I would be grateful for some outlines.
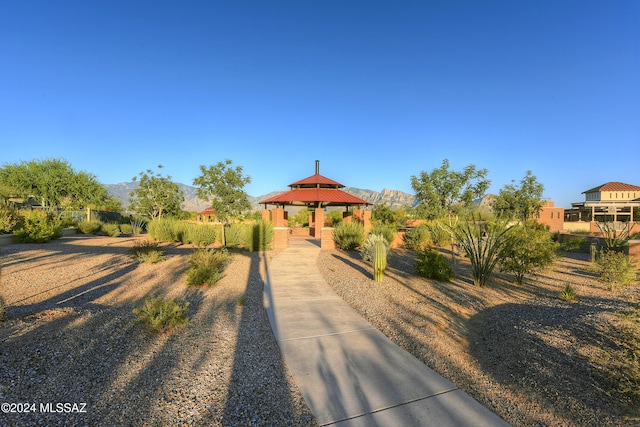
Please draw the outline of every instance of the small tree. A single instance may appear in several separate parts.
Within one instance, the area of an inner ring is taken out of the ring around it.
[[[147,168],[146,172],[141,172],[138,187],[130,193],[130,207],[138,214],[154,219],[159,219],[166,215],[175,215],[181,213],[181,206],[184,201],[184,194],[176,183],[172,182],[171,176],[164,176]],[[134,182],[138,181],[138,177],[133,177]],[[163,166],[159,164],[158,168],[161,169]]]
[[[490,222],[480,223],[474,219],[462,223],[454,229],[454,235],[459,245],[469,258],[471,265],[471,273],[474,285],[481,287],[485,285],[497,263],[504,259],[505,254],[505,250],[511,242],[513,233],[505,220],[498,220],[494,222]]]
[[[559,243],[553,241],[551,235],[544,225],[532,221],[526,224],[521,224],[513,227],[513,237],[503,253],[504,257],[500,262],[500,268],[504,271],[509,272],[514,274],[519,285],[523,283],[524,276],[549,266],[555,261],[557,252],[560,246]]]
[[[493,204],[493,208],[500,216],[510,218],[515,218],[525,223],[537,215],[538,215],[542,207],[542,196],[544,189],[544,185],[538,182],[536,176],[529,170],[521,181],[519,186],[512,183],[504,186],[494,200]]]
[[[449,170],[449,161],[444,159],[440,168],[435,169],[430,173],[422,171],[419,176],[411,176],[411,185],[416,193],[416,197],[420,204],[418,209],[422,215],[429,219],[441,218],[451,211],[457,211],[461,207],[470,207],[474,199],[482,197],[489,187],[491,181],[486,178],[488,169],[476,169],[476,165],[468,165],[461,172]]]
[[[211,205],[218,218],[223,221],[227,221],[230,217],[239,215],[251,209],[251,205],[248,199],[248,196],[244,190],[244,186],[251,182],[251,177],[243,175],[243,168],[240,166],[232,167],[232,161],[227,159],[223,162],[219,162],[214,165],[207,167],[200,165],[201,175],[193,179],[193,185],[197,187],[197,193],[198,197],[204,200],[210,200]],[[221,241],[225,244],[224,229]]]

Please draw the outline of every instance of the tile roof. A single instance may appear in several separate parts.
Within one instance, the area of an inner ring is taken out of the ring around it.
[[[619,182],[609,182],[602,185],[583,192],[582,194],[595,192],[610,191],[640,191],[640,186],[633,185]]]
[[[311,176],[301,180],[295,182],[289,185],[289,187],[311,187],[309,186],[317,187],[315,186],[327,187],[342,188],[346,186],[319,174],[315,174]]]
[[[291,204],[295,202],[304,203],[313,203],[320,202],[325,204],[340,205],[370,205],[373,204],[336,188],[296,188],[264,200],[259,203],[268,204]]]

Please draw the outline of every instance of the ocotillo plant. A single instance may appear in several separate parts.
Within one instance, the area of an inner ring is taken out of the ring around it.
[[[384,273],[387,263],[387,251],[386,246],[383,241],[378,241],[375,245],[373,264],[374,270],[374,280],[380,283],[383,281]]]

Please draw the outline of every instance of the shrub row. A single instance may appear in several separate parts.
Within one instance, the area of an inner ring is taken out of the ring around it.
[[[166,219],[154,219],[148,223],[147,228],[149,235],[155,240],[161,242],[180,242],[186,244],[191,243],[197,246],[204,247],[213,244],[220,233],[219,226],[204,224],[184,222],[176,219]]]

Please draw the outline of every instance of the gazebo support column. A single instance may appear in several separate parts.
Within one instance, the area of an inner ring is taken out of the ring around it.
[[[274,227],[286,227],[288,226],[287,222],[285,218],[285,212],[283,208],[274,208],[271,212],[272,221]]]
[[[271,220],[271,215],[269,210],[265,209],[263,209],[261,213],[262,213],[262,220],[265,222],[270,222]]]
[[[310,224],[310,230],[312,231],[311,235],[314,237],[319,238],[321,237],[321,230],[324,226],[325,218],[325,213],[324,208],[316,208],[312,213]]]
[[[371,211],[368,211],[360,209],[357,209],[353,211],[353,213],[354,219],[362,223],[364,227],[365,231],[365,233],[369,233],[370,232],[372,228],[371,219]]]

